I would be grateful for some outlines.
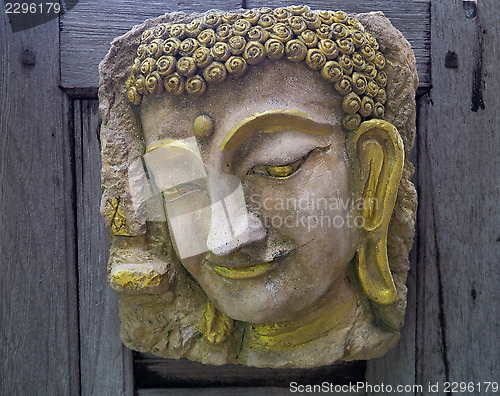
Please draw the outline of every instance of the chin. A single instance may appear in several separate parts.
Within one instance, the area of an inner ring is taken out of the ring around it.
[[[253,297],[244,297],[235,301],[234,297],[228,295],[224,296],[220,295],[218,299],[211,299],[214,304],[219,310],[232,319],[253,324],[259,324],[273,322],[280,322],[297,319],[296,314],[308,307],[313,306],[316,301],[307,301],[299,296],[284,296],[285,292],[282,290],[277,291],[281,298],[277,299],[275,295],[270,294],[264,287],[257,296],[255,291]],[[297,302],[301,302],[300,306]]]
[[[228,310],[220,310],[224,313],[229,317],[235,320],[249,323],[254,324],[261,324],[273,322],[274,323],[279,322],[286,321],[286,318],[284,317],[282,312],[266,312],[267,308],[262,307],[262,309],[254,309],[245,312],[241,312],[241,309],[236,308]]]

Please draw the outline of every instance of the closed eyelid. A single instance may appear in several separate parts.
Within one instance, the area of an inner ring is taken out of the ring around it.
[[[260,174],[267,177],[282,179],[288,178],[294,175],[301,167],[308,157],[315,149],[313,149],[303,156],[297,160],[283,165],[259,165],[254,167],[247,172],[247,174]]]

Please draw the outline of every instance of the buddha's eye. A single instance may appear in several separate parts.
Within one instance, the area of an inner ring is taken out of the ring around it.
[[[295,174],[305,161],[309,153],[307,155],[292,163],[287,164],[283,165],[262,165],[256,166],[249,170],[246,174],[254,174],[263,176],[268,177],[283,179],[287,178]]]

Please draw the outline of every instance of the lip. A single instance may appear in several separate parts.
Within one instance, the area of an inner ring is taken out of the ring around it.
[[[238,280],[245,279],[250,279],[258,277],[266,273],[273,268],[277,264],[273,261],[267,263],[261,263],[259,264],[241,268],[233,268],[221,266],[212,266],[213,270],[218,274],[226,278]]]
[[[226,263],[208,260],[206,257],[203,261],[219,275],[225,278],[236,280],[250,279],[260,277],[273,269],[282,262],[285,257],[289,255],[291,251],[281,251],[270,259],[244,267],[236,267],[224,265]]]

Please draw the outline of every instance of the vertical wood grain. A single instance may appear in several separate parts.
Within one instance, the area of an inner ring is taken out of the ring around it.
[[[119,344],[115,296],[106,284],[107,233],[98,215],[100,158],[96,130],[98,121],[95,101],[75,101],[75,128],[67,128],[69,101],[59,90],[59,41],[57,20],[13,35],[3,12],[0,18],[0,242],[0,300],[0,394],[62,394],[119,394],[131,394],[130,353]],[[499,379],[500,363],[498,287],[498,258],[500,254],[500,159],[499,46],[500,12],[497,0],[481,0],[476,19],[466,19],[460,0],[432,1],[432,92],[420,99],[417,153],[419,208],[417,240],[408,281],[409,292],[406,322],[399,346],[383,358],[367,362],[367,379],[370,383],[401,384],[423,384],[450,381],[493,381]],[[121,33],[109,19],[109,5],[101,9],[79,2],[86,13],[94,13],[95,25],[68,13],[62,28],[69,45],[62,49],[70,61],[78,49],[84,49],[80,68],[63,69],[69,85],[90,81],[84,71],[93,68],[94,54],[84,42],[102,42]],[[124,19],[136,17],[138,3],[129,3],[129,8],[121,8]],[[23,50],[34,53],[35,65],[21,65]],[[247,6],[254,7],[258,2],[249,0]],[[186,9],[203,5],[189,4]]]
[[[57,19],[34,28],[12,34],[5,12],[0,12],[0,266],[0,395],[77,395],[79,391],[78,329],[77,314],[74,184],[71,173],[71,144],[67,129],[67,99],[59,89],[59,25]]]
[[[419,186],[420,194],[418,264],[417,367],[417,381],[424,384],[439,381],[497,381],[500,373],[500,361],[498,285],[498,266],[500,254],[500,102],[499,98],[500,82],[499,64],[500,8],[498,0],[485,0],[477,2],[477,18],[467,19],[464,12],[462,1],[447,0],[432,3],[432,90],[426,100],[419,129]]]
[[[435,223],[435,208],[433,204],[434,188],[432,184],[435,177],[434,163],[430,163],[428,158],[427,139],[433,139],[437,142],[431,132],[432,128],[429,123],[431,100],[428,94],[422,99],[420,108],[421,112],[420,124],[417,133],[417,143],[419,150],[418,172],[419,178],[419,207],[417,215],[417,231],[418,235],[417,244],[418,267],[417,280],[418,289],[417,294],[417,316],[415,370],[416,382],[421,385],[424,381],[443,384],[449,377],[446,371],[446,351],[443,342],[447,336],[443,331],[443,323],[445,307],[442,302],[442,295],[443,281],[438,259],[439,253],[437,246]],[[454,177],[452,172],[449,177]],[[449,194],[449,190],[444,193]]]
[[[107,283],[107,265],[109,246],[108,232],[99,213],[100,197],[100,173],[101,163],[99,141],[99,127],[98,100],[76,100],[74,107],[75,165],[77,204],[79,299],[81,395],[133,395],[133,372],[131,351],[124,347],[119,338],[118,300],[116,295]]]

